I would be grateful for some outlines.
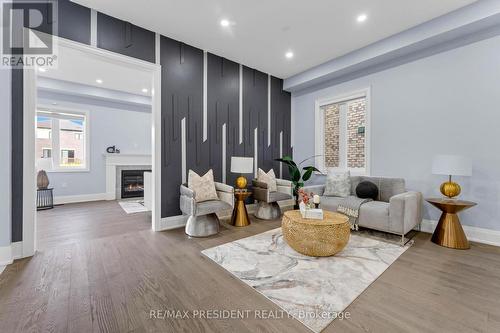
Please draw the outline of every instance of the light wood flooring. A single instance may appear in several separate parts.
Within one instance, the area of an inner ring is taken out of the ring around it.
[[[255,221],[247,228],[235,228],[224,224],[220,234],[206,239],[189,239],[181,229],[156,233],[150,231],[150,219],[146,213],[126,215],[115,201],[60,206],[55,209],[38,213],[39,252],[32,258],[19,260],[8,266],[0,276],[0,332],[7,332],[303,332],[310,332],[300,322],[290,318],[264,320],[255,318],[226,320],[190,319],[150,319],[150,310],[262,310],[279,311],[278,307],[202,255],[201,250],[262,232],[280,226],[280,221]],[[407,251],[377,280],[346,309],[351,318],[333,321],[323,332],[500,332],[500,248],[473,243],[470,251],[455,251],[437,246],[429,241],[430,234],[417,234],[415,245]]]

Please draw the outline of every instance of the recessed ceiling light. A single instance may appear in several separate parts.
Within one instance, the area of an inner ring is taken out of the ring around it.
[[[148,93],[148,89],[144,88],[142,90],[143,93]]]
[[[285,53],[285,57],[288,59],[289,59],[293,58],[294,54],[292,51],[289,51]]]
[[[102,84],[103,82],[103,80],[101,79],[96,79],[96,81],[98,84]]]
[[[367,19],[367,15],[365,14],[361,14],[357,16],[357,22],[361,22],[359,23],[366,21]]]
[[[40,67],[37,69],[41,72],[45,72],[48,70],[46,68]]]
[[[223,19],[220,21],[220,25],[223,27],[228,27],[230,24],[229,20],[225,19]]]

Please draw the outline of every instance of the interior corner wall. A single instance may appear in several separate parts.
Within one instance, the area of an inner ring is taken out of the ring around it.
[[[500,63],[497,58],[500,53],[500,37],[494,37],[347,82],[301,93],[294,93],[292,99],[295,121],[294,152],[298,160],[314,155],[314,109],[316,100],[347,94],[371,86],[371,176],[405,177],[408,189],[421,191],[425,197],[440,196],[439,186],[447,177],[431,174],[432,159],[435,154],[458,154],[470,157],[473,163],[473,177],[457,177],[456,181],[462,185],[461,198],[477,202],[478,206],[461,213],[461,220],[464,225],[496,230],[500,230],[498,219],[500,212],[500,155],[498,151],[498,134],[495,128],[500,122],[499,106],[500,102]],[[424,218],[435,220],[439,219],[439,211],[426,203]],[[325,182],[322,178],[314,182]]]
[[[271,168],[270,160],[279,157],[279,153],[291,154],[291,98],[289,93],[282,90],[283,80],[271,77],[271,146],[267,141],[267,121],[268,75],[243,66],[243,143],[239,143],[239,64],[212,54],[207,54],[207,141],[203,141],[204,111],[203,98],[204,80],[203,51],[178,41],[161,36],[160,54],[162,69],[162,139],[161,146],[162,156],[161,217],[179,215],[179,186],[183,178],[181,156],[186,156],[186,167],[203,173],[212,167],[219,182],[226,173],[226,182],[231,182],[235,176],[230,174],[230,156],[235,155],[254,156],[254,134],[257,127],[257,150],[259,167]],[[97,46],[110,51],[151,62],[155,53],[155,33],[116,18],[98,13],[97,28]],[[59,36],[82,43],[90,44],[91,22],[91,10],[67,0],[59,0],[58,13]],[[13,70],[12,89],[12,122],[13,170],[22,170],[22,71]],[[22,240],[22,178],[12,176],[12,239]],[[186,117],[186,153],[182,154],[181,122]],[[226,147],[226,170],[222,170],[222,147]],[[226,129],[226,141],[222,143],[222,128]],[[47,32],[50,25],[45,22],[41,30]],[[278,163],[271,163],[278,174],[279,168]]]
[[[4,190],[0,192],[0,247],[9,246],[11,242],[11,204],[12,200],[11,195],[11,191],[5,189],[10,189],[11,185],[11,131],[10,127],[11,121],[11,94],[10,89],[4,89],[11,86],[11,71],[6,69],[0,69],[0,93],[0,110],[2,122],[0,124],[0,142],[3,142],[0,146],[0,156],[2,156],[2,162],[0,165],[0,188],[3,188]]]

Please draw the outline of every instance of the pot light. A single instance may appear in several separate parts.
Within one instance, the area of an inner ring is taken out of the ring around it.
[[[47,72],[47,69],[42,67],[40,67],[37,69],[41,72]]]
[[[225,19],[223,19],[220,21],[220,25],[223,27],[228,27],[230,24],[229,20]]]
[[[294,54],[292,51],[289,51],[285,53],[285,57],[288,59],[289,59],[293,58]]]
[[[365,14],[361,14],[357,16],[357,22],[361,23],[367,20],[367,15]]]
[[[96,81],[98,84],[102,84],[103,82],[103,80],[101,79],[96,79]]]
[[[143,93],[148,93],[148,89],[144,88],[142,90]]]

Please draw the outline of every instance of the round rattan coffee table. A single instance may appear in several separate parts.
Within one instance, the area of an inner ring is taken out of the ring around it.
[[[282,230],[284,238],[288,245],[298,252],[304,255],[318,257],[331,256],[343,250],[350,238],[350,226],[348,217],[342,214],[334,212],[324,211],[323,220],[311,219],[303,219],[299,210],[294,210],[285,212],[282,221]]]

